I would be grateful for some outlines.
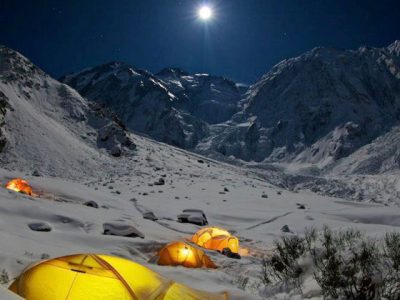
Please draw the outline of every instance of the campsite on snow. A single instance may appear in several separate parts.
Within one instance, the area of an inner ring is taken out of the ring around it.
[[[120,61],[102,63],[95,59],[88,61],[93,66],[58,76],[49,71],[41,63],[40,56],[30,57],[9,39],[11,45],[4,45],[0,33],[0,300],[128,300],[329,299],[400,299],[400,40],[381,47],[361,46],[352,50],[321,46],[283,58],[249,86],[221,76],[173,67],[151,72]],[[201,26],[209,36],[219,17],[223,23],[223,1],[200,1],[190,26]],[[16,14],[13,3],[6,0],[0,18]],[[18,0],[26,10],[32,9],[56,23],[42,11],[47,5],[31,6]],[[243,9],[268,5],[261,1],[243,2]],[[152,4],[134,0],[142,15]],[[136,54],[157,59],[151,47]],[[68,16],[76,7],[69,3],[62,6]],[[9,34],[19,32],[9,23],[7,27]],[[241,1],[234,0],[227,6],[232,8]],[[56,6],[51,13],[62,15]],[[179,3],[181,9],[189,4]]]

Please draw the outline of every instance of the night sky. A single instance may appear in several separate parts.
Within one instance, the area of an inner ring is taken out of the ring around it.
[[[240,82],[251,83],[258,79],[275,64],[282,59],[298,55],[317,46],[330,46],[340,48],[356,48],[362,45],[382,47],[400,38],[400,1],[334,0],[212,0],[206,1],[214,9],[214,17],[206,22],[198,19],[197,8],[205,1],[185,0],[67,0],[62,1],[30,0],[0,0],[0,43],[21,52],[54,77],[113,60],[120,60],[155,73],[166,66],[180,67],[190,72],[202,72],[226,76]]]

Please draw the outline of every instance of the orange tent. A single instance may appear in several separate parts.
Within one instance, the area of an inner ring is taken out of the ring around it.
[[[200,246],[203,246],[205,242],[206,242],[210,239],[219,236],[231,236],[231,234],[226,230],[216,227],[207,227],[198,231],[193,235],[192,240],[192,241]]]
[[[5,187],[8,189],[25,194],[32,196],[33,195],[32,188],[27,181],[20,178],[16,178],[8,182]]]
[[[203,267],[212,268],[216,268],[216,266],[212,260],[201,250],[192,246],[180,241],[170,243],[160,250],[156,257],[157,264],[162,265],[169,265],[176,266],[181,265],[185,267],[192,268],[199,268]]]
[[[233,253],[238,253],[239,251],[239,242],[237,237],[233,236],[218,236],[211,239],[204,244],[204,248],[209,249],[218,250],[216,251],[223,252],[227,247]]]
[[[233,253],[239,253],[239,241],[237,237],[233,236],[227,231],[223,229],[216,227],[209,227],[200,230],[194,234],[191,240],[194,243],[202,247],[207,249],[216,250],[221,252],[227,248]]]

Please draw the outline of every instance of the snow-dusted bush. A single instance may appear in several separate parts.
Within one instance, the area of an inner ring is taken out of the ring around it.
[[[359,231],[350,229],[350,230],[334,232],[326,226],[320,235],[313,229],[307,231],[304,237],[292,236],[285,236],[279,241],[275,242],[276,247],[275,252],[271,257],[263,259],[262,266],[261,279],[267,287],[276,289],[283,286],[287,289],[295,288],[301,292],[304,287],[304,281],[307,276],[312,277],[320,288],[320,292],[327,299],[400,299],[400,233],[388,233],[383,240],[377,241],[367,238]]]
[[[0,285],[4,284],[8,284],[10,280],[9,276],[6,270],[5,269],[1,269],[3,270],[0,273]]]
[[[322,293],[325,297],[352,299],[376,299],[379,282],[379,252],[374,242],[364,239],[359,231],[332,232],[328,227],[325,227],[321,236],[318,241],[314,242],[309,249],[313,258],[314,266],[314,277],[321,289]]]
[[[287,287],[293,287],[301,289],[302,277],[304,271],[298,260],[305,254],[306,248],[306,243],[304,238],[296,236],[285,236],[279,241],[275,241],[275,245],[276,251],[271,258],[263,258],[262,263],[262,280],[265,285],[269,285],[278,282],[282,283]]]
[[[383,298],[388,299],[400,299],[400,233],[389,233],[385,235],[384,245],[382,258],[383,277],[383,284],[381,290],[381,294]]]

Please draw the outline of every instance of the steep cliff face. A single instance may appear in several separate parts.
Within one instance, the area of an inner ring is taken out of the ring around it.
[[[130,129],[140,133],[148,135],[160,141],[184,148],[192,148],[205,133],[206,129],[205,123],[186,112],[178,110],[175,106],[179,106],[180,100],[165,86],[163,82],[147,71],[135,69],[129,65],[118,62],[114,62],[85,70],[75,74],[64,76],[61,80],[77,90],[86,98],[111,108],[126,125]]]
[[[8,99],[6,95],[2,92],[0,90],[0,152],[2,152],[7,142],[3,131],[3,128],[5,120],[5,116],[7,111],[8,105]]]
[[[207,142],[214,150],[246,160],[291,161],[310,163],[317,163],[323,166],[349,155],[379,136],[389,131],[392,126],[397,123],[400,117],[400,86],[399,41],[381,49],[363,47],[357,50],[341,50],[325,48],[317,48],[299,57],[283,61],[277,65],[258,82],[249,89],[248,95],[244,102],[244,110],[232,118],[231,122],[227,123],[223,130],[216,130],[218,137],[212,137]],[[204,145],[198,146],[204,150]]]
[[[240,109],[238,105],[243,92],[237,84],[226,78],[218,76],[214,76],[207,74],[189,74],[180,69],[172,68],[167,68],[156,74],[156,75],[164,84],[179,100],[174,102],[174,106],[179,109],[188,112],[193,116],[209,124],[214,124],[224,122],[228,120]]]

